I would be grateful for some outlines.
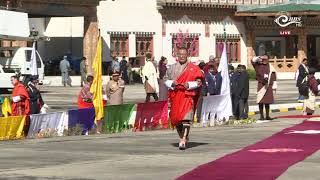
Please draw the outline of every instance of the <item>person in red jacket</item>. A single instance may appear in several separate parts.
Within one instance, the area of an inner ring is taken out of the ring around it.
[[[180,48],[178,56],[178,62],[170,66],[167,71],[165,79],[166,79],[165,85],[169,88],[169,93],[168,95],[171,106],[170,117],[171,123],[177,130],[178,134],[180,138],[179,147],[180,151],[186,149],[186,145],[187,143],[190,130],[190,126],[193,119],[197,101],[200,92],[199,89],[204,78],[203,74],[199,67],[193,64],[188,61],[188,50],[185,48]]]
[[[29,115],[30,113],[30,99],[27,90],[23,84],[19,82],[19,78],[16,76],[12,76],[11,78],[11,82],[14,87],[12,93],[12,116],[18,116]]]

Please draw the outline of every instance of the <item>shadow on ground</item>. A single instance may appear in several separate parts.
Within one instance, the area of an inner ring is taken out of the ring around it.
[[[192,142],[188,142],[187,146],[188,148],[188,149],[200,146],[204,145],[208,145],[210,143],[206,143]],[[179,147],[179,143],[172,143],[171,145],[175,147]]]

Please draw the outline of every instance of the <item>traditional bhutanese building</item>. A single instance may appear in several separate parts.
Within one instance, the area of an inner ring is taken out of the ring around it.
[[[293,79],[298,66],[301,60],[307,56],[310,60],[310,65],[317,67],[320,53],[320,37],[319,22],[320,4],[299,4],[282,0],[118,0],[110,1],[101,1],[98,10],[99,27],[105,42],[105,60],[110,61],[112,57],[120,57],[134,58],[144,60],[146,53],[151,53],[157,61],[162,56],[168,57],[170,63],[174,63],[177,46],[178,32],[189,32],[186,41],[186,47],[193,47],[194,52],[190,58],[194,62],[201,60],[207,61],[210,55],[221,57],[221,45],[224,41],[224,33],[226,33],[227,51],[229,62],[236,66],[241,63],[250,67],[250,61],[253,56],[265,54],[269,55],[271,62],[278,72],[279,79]],[[293,22],[282,28],[276,21],[279,17],[289,17],[288,22]]]

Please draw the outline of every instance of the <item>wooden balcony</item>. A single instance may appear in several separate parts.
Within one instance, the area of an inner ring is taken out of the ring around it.
[[[300,62],[299,64],[298,58],[294,56],[293,58],[286,58],[284,55],[284,58],[280,59],[279,59],[276,57],[275,56],[272,60],[270,57],[269,61],[273,66],[277,72],[296,72],[297,68],[298,69]]]

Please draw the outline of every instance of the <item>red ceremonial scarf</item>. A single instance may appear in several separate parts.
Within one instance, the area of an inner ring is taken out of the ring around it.
[[[171,103],[170,119],[173,126],[177,126],[180,121],[184,120],[185,115],[189,112],[194,109],[195,105],[194,102],[197,102],[196,98],[199,92],[198,90],[188,90],[184,88],[183,84],[187,82],[194,81],[196,81],[196,79],[203,79],[204,77],[199,67],[191,63],[189,63],[181,75],[177,78],[176,82],[178,85],[176,86],[174,90],[170,90],[169,92],[169,96]]]

